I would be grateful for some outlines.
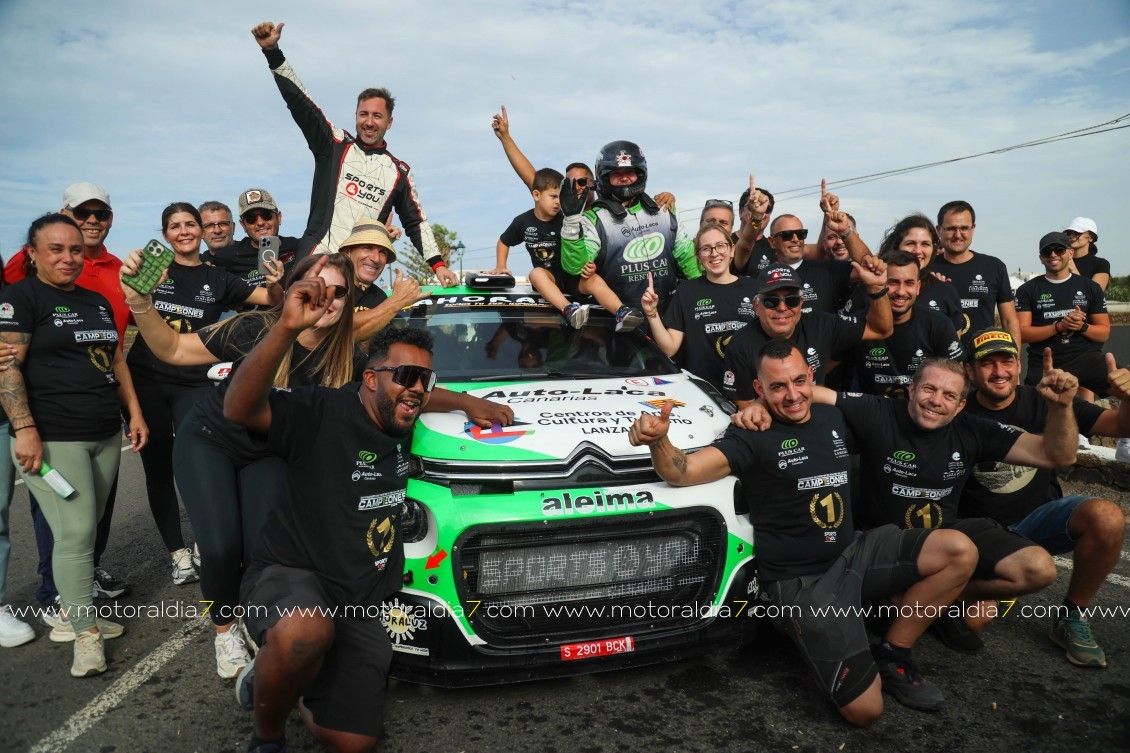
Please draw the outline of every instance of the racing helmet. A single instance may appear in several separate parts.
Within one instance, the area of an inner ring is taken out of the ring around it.
[[[625,201],[643,194],[646,188],[647,170],[646,158],[638,145],[630,141],[618,140],[607,144],[602,148],[596,160],[594,172],[596,179],[598,193],[601,198]],[[611,173],[618,168],[634,168],[639,176],[637,182],[628,186],[613,186],[610,179]]]

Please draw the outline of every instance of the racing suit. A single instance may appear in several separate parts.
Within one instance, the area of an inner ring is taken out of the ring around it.
[[[394,208],[412,243],[432,268],[443,259],[420,203],[410,167],[387,151],[385,142],[373,147],[366,146],[349,133],[333,125],[312,100],[280,49],[263,51],[285,102],[306,140],[315,160],[308,222],[299,246],[298,258],[311,253],[335,253],[357,224],[375,221],[386,222]]]

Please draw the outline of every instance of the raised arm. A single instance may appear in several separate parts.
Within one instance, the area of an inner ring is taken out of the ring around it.
[[[757,191],[755,184],[755,176],[751,172],[750,177],[749,198],[746,203],[750,211],[750,221],[744,224],[740,232],[734,251],[734,266],[739,274],[743,274],[748,265],[753,248],[756,242],[763,237],[765,228],[765,218],[768,210],[769,200],[765,194]],[[734,209],[740,212],[741,206]]]
[[[865,323],[864,340],[872,340],[885,339],[893,334],[894,330],[893,314],[887,294],[886,273],[886,263],[867,253],[860,262],[852,261],[852,265],[871,300]]]
[[[648,286],[641,299],[641,305],[643,312],[647,318],[652,337],[661,350],[669,357],[673,357],[678,351],[682,344],[684,337],[684,332],[674,329],[668,329],[664,324],[658,312],[658,297],[654,290],[652,273],[648,272]]]
[[[512,167],[529,191],[533,189],[533,182],[536,170],[533,165],[519,148],[510,133],[507,110],[503,104],[500,109],[500,113],[496,113],[492,119],[492,129],[502,145],[506,156]]]
[[[281,283],[284,272],[284,268],[281,262],[275,261],[267,261],[269,272],[265,275],[266,285],[254,287],[244,302],[253,305],[274,307],[282,301],[284,293]]]
[[[1036,388],[1048,404],[1048,414],[1043,436],[1025,433],[1020,436],[1004,460],[1011,464],[1042,468],[1057,468],[1073,464],[1076,459],[1078,429],[1071,404],[1078,390],[1078,380],[1073,374],[1054,368],[1051,348],[1044,348],[1043,360],[1044,374]]]
[[[122,283],[122,289],[140,335],[155,356],[164,362],[179,366],[209,365],[219,361],[207,348],[197,333],[178,333],[170,328],[160,313],[154,307],[151,296],[143,296],[126,284]],[[121,277],[134,276],[141,268],[141,250],[133,250],[122,263]],[[163,273],[161,283],[165,280],[167,274]]]
[[[404,275],[398,267],[392,289],[392,294],[377,306],[369,310],[353,313],[354,342],[364,342],[388,325],[403,308],[410,306],[425,295],[421,290],[419,283],[412,278]]]

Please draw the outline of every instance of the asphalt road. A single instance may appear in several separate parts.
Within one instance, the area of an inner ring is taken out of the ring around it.
[[[815,691],[791,646],[767,629],[747,648],[658,666],[531,683],[464,690],[441,690],[393,681],[388,696],[382,751],[557,751],[573,753],[630,750],[717,751],[781,750],[814,751],[1130,751],[1130,556],[1124,551],[1113,576],[1100,592],[1096,605],[1125,611],[1092,620],[1111,666],[1104,670],[1075,668],[1046,637],[1049,619],[1014,615],[999,620],[987,633],[987,648],[974,658],[954,653],[925,635],[914,654],[926,673],[947,695],[947,707],[935,714],[916,712],[889,700],[883,720],[868,730],[856,730],[841,722]],[[4,712],[0,713],[0,751],[243,751],[251,731],[251,716],[237,707],[230,682],[216,677],[210,631],[203,620],[168,614],[174,606],[198,605],[199,585],[174,586],[146,503],[140,461],[125,452],[112,537],[103,565],[133,583],[133,593],[119,601],[122,607],[164,608],[164,615],[126,618],[127,634],[107,644],[110,672],[80,681],[69,676],[71,645],[50,643],[41,624],[35,642],[0,652]],[[20,485],[13,501],[11,523],[13,548],[8,585],[8,601],[17,607],[34,604],[35,552],[24,487]],[[1055,586],[1020,603],[1033,609],[1062,602],[1071,562],[1063,559]],[[288,733],[293,751],[318,750],[293,715]],[[1111,347],[1123,363],[1130,361],[1130,328],[1119,327]]]

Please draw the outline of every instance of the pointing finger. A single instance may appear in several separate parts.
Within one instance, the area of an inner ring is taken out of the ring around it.
[[[317,278],[320,272],[325,265],[328,259],[328,254],[321,254],[319,259],[317,259],[304,275],[303,279],[310,279]]]
[[[648,284],[647,291],[654,293],[653,278],[653,273],[649,271],[648,276]]]
[[[827,197],[827,183],[826,179],[822,178],[821,183],[821,193],[822,197]]]
[[[1045,374],[1046,374],[1054,369],[1053,358],[1051,347],[1045,347],[1043,353],[1043,369]]]

